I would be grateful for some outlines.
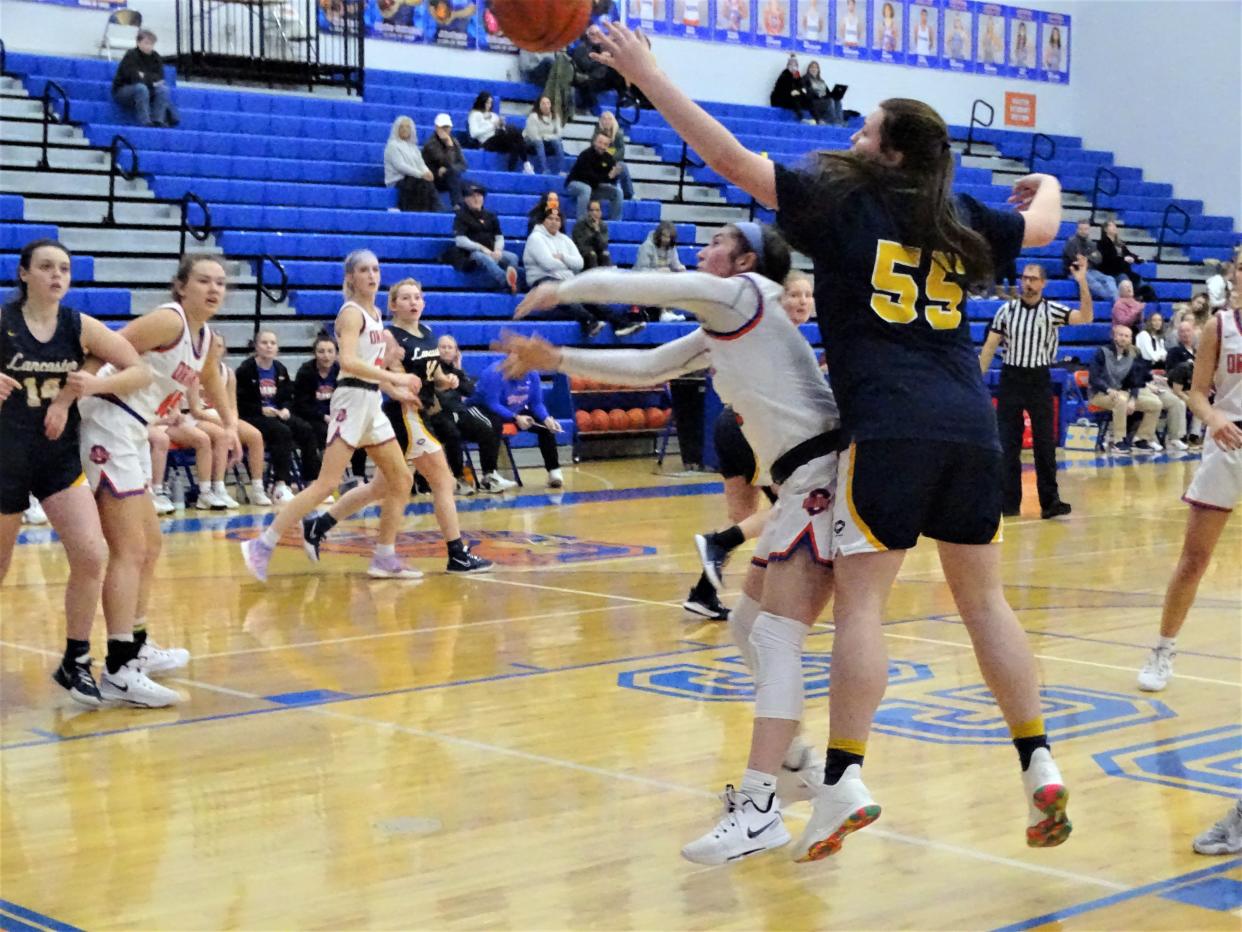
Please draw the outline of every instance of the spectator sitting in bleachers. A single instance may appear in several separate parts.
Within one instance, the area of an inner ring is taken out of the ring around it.
[[[1113,324],[1110,344],[1098,348],[1089,365],[1089,404],[1109,411],[1112,417],[1111,425],[1112,441],[1109,447],[1110,452],[1127,453],[1131,450],[1126,427],[1127,418],[1137,411],[1141,412],[1141,422],[1136,432],[1134,445],[1137,450],[1153,451],[1159,448],[1155,438],[1157,420],[1162,407],[1160,400],[1145,388],[1147,368],[1138,358],[1132,342],[1132,332],[1128,326]]]
[[[1166,416],[1166,433],[1164,446],[1177,451],[1185,451],[1188,447],[1185,440],[1187,421],[1187,402],[1170,387],[1165,370],[1148,367],[1147,372],[1149,380],[1143,390],[1157,398]],[[1154,452],[1162,449],[1161,445],[1153,439],[1150,447]]]
[[[797,57],[792,54],[788,57],[786,66],[776,80],[770,95],[771,106],[793,112],[796,119],[812,122],[811,115],[812,110],[805,91]]]
[[[326,445],[329,422],[330,401],[339,376],[339,363],[337,359],[337,343],[327,332],[321,331],[315,338],[313,346],[313,358],[303,362],[294,378],[290,409],[293,415],[311,426],[315,434],[316,444],[321,458]],[[366,450],[360,447],[355,452],[351,462],[351,471],[355,477],[365,480]]]
[[[501,362],[495,362],[480,375],[475,391],[466,403],[484,412],[492,422],[495,434],[499,438],[505,424],[513,424],[519,431],[531,431],[536,435],[544,466],[548,474],[548,485],[553,488],[563,487],[563,476],[559,464],[556,436],[562,429],[558,421],[550,415],[543,401],[540,373],[531,372],[517,380],[506,379],[501,372]]]
[[[443,334],[437,342],[437,358],[432,376],[446,376],[444,387],[436,389],[435,394],[442,415],[439,420],[448,422],[451,428],[437,434],[459,485],[465,485],[463,462],[463,441],[476,443],[479,449],[480,475],[476,477],[479,491],[497,493],[516,487],[516,483],[501,476],[498,471],[500,440],[492,422],[485,412],[466,401],[475,393],[476,381],[464,370],[461,351],[455,338],[449,334]]]
[[[605,134],[597,132],[593,137],[591,145],[580,153],[567,177],[565,186],[567,191],[577,202],[577,220],[581,221],[586,215],[590,200],[608,201],[610,205],[609,219],[616,220],[621,218],[623,201],[621,192],[615,182],[621,171],[613,155],[608,150],[610,140]]]
[[[633,200],[635,196],[632,180],[625,158],[627,138],[614,113],[605,109],[599,116],[593,134],[602,134],[608,138],[607,150],[614,158],[618,166],[617,183],[625,199]]]
[[[562,218],[558,203],[549,200],[543,219],[531,232],[527,239],[523,258],[528,287],[532,287],[544,280],[567,280],[583,270],[584,262],[582,256],[573,240],[562,232]],[[585,337],[592,338],[602,330],[606,321],[611,322],[616,336],[626,336],[644,327],[646,322],[636,315],[628,315],[600,306],[574,303],[561,305],[551,311],[541,312],[545,319],[571,319],[577,321]]]
[[[448,193],[451,206],[455,209],[459,207],[462,199],[463,177],[467,169],[467,164],[460,145],[452,133],[453,126],[451,118],[447,113],[440,113],[435,117],[433,134],[424,145],[422,151],[423,159],[434,176],[434,183],[437,190]]]
[[[543,88],[549,76],[557,53],[553,52],[535,52],[519,49],[517,63],[519,74],[524,82]]]
[[[636,271],[653,271],[684,272],[685,268],[681,261],[677,251],[677,234],[676,225],[671,221],[661,221],[647,236],[639,248],[633,268]],[[670,309],[650,307],[643,310],[649,318],[665,322],[677,322],[685,320],[684,316]]]
[[[808,64],[806,74],[802,81],[805,98],[815,122],[822,125],[843,126],[844,122],[841,100],[831,97],[832,86],[823,79],[818,61],[814,60]]]
[[[1101,254],[1098,248],[1090,240],[1091,227],[1087,220],[1081,220],[1077,223],[1075,235],[1067,239],[1062,255],[1063,272],[1067,277],[1072,275],[1072,267],[1080,255],[1086,257],[1088,263],[1087,278],[1089,289],[1093,298],[1110,302],[1115,301],[1118,295],[1117,282],[1100,271]]]
[[[1206,285],[1210,310],[1214,312],[1223,308],[1228,304],[1230,294],[1232,290],[1232,283],[1235,260],[1228,260],[1222,263],[1216,263],[1217,272],[1206,280]]]
[[[491,92],[481,91],[477,96],[468,115],[468,133],[484,150],[503,153],[508,156],[508,171],[515,171],[519,165],[526,174],[534,174],[534,169],[528,158],[529,148],[520,130],[507,124],[503,117],[493,110],[494,100]]]
[[[1142,330],[1135,339],[1135,344],[1140,355],[1152,368],[1164,368],[1167,355],[1167,348],[1165,343],[1164,324],[1163,316],[1158,311],[1154,311],[1147,317]]]
[[[409,116],[399,116],[392,125],[389,138],[384,149],[384,182],[387,187],[396,187],[398,194],[398,208],[402,211],[439,211],[443,208],[434,183],[434,175],[427,165],[417,143],[414,123]]]
[[[592,200],[588,207],[587,217],[576,222],[571,238],[582,256],[585,270],[613,264],[609,248],[609,232],[607,222],[602,219],[602,208],[598,200]]]
[[[119,63],[112,84],[112,96],[117,104],[132,111],[139,125],[176,127],[180,121],[164,76],[162,59],[154,49],[157,38],[153,32],[143,29],[138,32],[136,47],[127,51]]]
[[[523,135],[532,148],[538,170],[542,174],[558,174],[562,172],[564,153],[561,139],[562,127],[560,119],[553,113],[551,99],[545,95],[540,97],[529,113],[524,128]]]
[[[1176,328],[1177,338],[1177,343],[1168,350],[1166,357],[1166,367],[1171,369],[1186,361],[1194,361],[1198,337],[1198,331],[1192,318],[1186,317],[1179,321]]]
[[[592,52],[600,52],[602,48],[595,39],[599,27],[591,26],[572,50],[570,56],[574,70],[573,85],[577,99],[576,108],[580,111],[596,112],[599,107],[599,95],[614,90],[619,95],[626,91],[626,82],[617,71],[605,64],[592,58]]]
[[[237,424],[238,437],[245,451],[247,467],[251,484],[244,492],[250,504],[266,507],[272,504],[264,489],[263,478],[265,459],[265,447],[262,434],[253,425],[239,420]],[[227,356],[227,344],[219,330],[211,330],[212,341],[220,360],[219,364],[227,395],[236,410],[236,374],[224,361]],[[188,393],[191,414],[200,422],[211,421],[222,428],[223,421],[219,413],[205,403],[197,386],[193,386]],[[220,472],[221,487],[216,489],[217,493],[223,490],[223,473]],[[226,470],[228,465],[226,456],[224,466]]]
[[[1141,257],[1134,253],[1122,239],[1115,221],[1110,220],[1102,225],[1100,238],[1097,243],[1101,258],[1100,271],[1113,279],[1120,285],[1123,280],[1128,279],[1144,301],[1155,300],[1155,295],[1148,285],[1144,287],[1142,277],[1134,270],[1134,266],[1142,261]]]
[[[301,460],[301,479],[306,484],[319,474],[319,449],[314,428],[291,412],[292,383],[286,368],[276,357],[279,350],[277,337],[271,330],[259,331],[254,344],[254,354],[239,365],[236,372],[238,416],[258,429],[270,454],[272,468],[276,479],[272,497],[278,504],[293,499],[293,452],[296,446]]]
[[[1135,297],[1133,283],[1124,278],[1118,286],[1118,296],[1113,303],[1112,312],[1112,323],[1126,325],[1133,332],[1139,328],[1146,305]]]
[[[513,253],[504,249],[505,241],[497,216],[484,208],[485,189],[477,184],[468,184],[464,187],[462,204],[457,210],[453,228],[454,244],[446,253],[447,260],[459,271],[481,270],[494,282],[497,288],[508,288],[511,293],[516,293],[518,280],[517,269],[518,257]]]

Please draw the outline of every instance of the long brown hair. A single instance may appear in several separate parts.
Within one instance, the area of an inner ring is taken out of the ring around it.
[[[959,259],[969,282],[989,279],[992,271],[992,257],[987,241],[960,220],[953,196],[954,162],[946,123],[934,109],[921,101],[893,97],[879,103],[884,116],[881,126],[881,151],[901,154],[902,160],[896,168],[855,152],[819,152],[816,156],[824,186],[822,202],[834,204],[863,190],[880,200],[901,229],[902,243],[928,251],[938,251]],[[957,264],[951,261],[950,270]]]

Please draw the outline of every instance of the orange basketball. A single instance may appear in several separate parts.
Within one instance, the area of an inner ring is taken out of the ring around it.
[[[637,430],[645,428],[646,424],[646,418],[645,411],[640,408],[632,408],[626,412],[629,423],[628,428],[632,430]]]
[[[570,376],[569,383],[571,392],[581,391],[585,387],[583,383],[584,379],[578,376]]]
[[[609,431],[610,423],[608,412],[603,410],[595,410],[591,412],[592,428],[593,431]]]
[[[669,411],[655,407],[650,407],[646,409],[646,426],[650,428],[662,428],[667,424],[669,417]]]
[[[629,418],[625,411],[621,409],[612,409],[608,413],[611,430],[627,430],[629,427]]]
[[[493,0],[492,10],[504,34],[518,47],[531,52],[559,51],[578,39],[587,30],[592,10],[591,0]]]
[[[591,429],[591,413],[583,410],[578,410],[575,414],[575,420],[577,428],[579,432],[589,432]]]

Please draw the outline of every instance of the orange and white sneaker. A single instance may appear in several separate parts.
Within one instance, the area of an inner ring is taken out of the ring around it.
[[[812,815],[802,835],[793,848],[792,856],[795,861],[804,862],[822,859],[837,853],[848,835],[875,822],[881,814],[881,808],[873,799],[861,779],[861,767],[857,763],[848,766],[836,784],[815,786],[811,798],[813,805]]]
[[[1059,770],[1047,748],[1038,748],[1034,752],[1027,770],[1023,772],[1023,781],[1029,807],[1028,825],[1026,831],[1028,846],[1040,848],[1060,845],[1068,838],[1072,830],[1072,825],[1066,813],[1069,791],[1063,782]]]

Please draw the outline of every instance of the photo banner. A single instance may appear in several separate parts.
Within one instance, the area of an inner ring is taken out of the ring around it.
[[[1007,76],[1007,8],[999,4],[981,3],[978,7],[976,30],[976,71],[991,76]]]
[[[112,11],[126,8],[127,0],[34,0],[34,2],[48,3],[54,5],[76,7],[95,10],[107,10]]]
[[[493,0],[483,0],[479,7],[477,15],[478,20],[476,31],[478,49],[491,52],[516,54],[518,50],[511,40],[505,35],[493,10]]]
[[[714,33],[716,41],[736,45],[753,45],[755,41],[755,0],[715,0],[716,6]]]
[[[905,42],[906,3],[902,0],[876,0],[872,5],[871,40],[872,60],[890,64],[902,64],[906,63]]]
[[[943,25],[939,0],[909,0],[907,12],[907,64],[922,68],[941,68],[940,42]]]
[[[1040,45],[1039,33],[1040,17],[1036,11],[1025,8],[1011,8],[1010,13],[1010,46],[1009,63],[1011,76],[1025,80],[1042,80],[1042,72],[1038,60]]]
[[[834,51],[837,57],[861,61],[870,59],[869,14],[871,0],[834,0]]]
[[[976,65],[975,43],[977,20],[977,5],[975,0],[946,0],[943,18],[942,59],[943,67],[954,72],[965,73],[974,72]]]
[[[794,45],[797,50],[815,55],[833,55],[831,24],[831,0],[796,0],[793,11],[795,25],[794,32]]]
[[[714,4],[711,0],[673,0],[673,9],[671,27],[671,33],[678,37],[711,41],[712,37]]]
[[[670,32],[670,12],[671,0],[629,0],[626,9],[626,22],[628,27],[632,29],[640,28],[650,34],[666,34]]]
[[[1067,83],[1069,79],[1070,61],[1070,38],[1071,18],[1068,14],[1052,13],[1043,13],[1042,18],[1042,52],[1041,56],[1043,79],[1051,83]]]
[[[793,15],[791,0],[756,0],[757,10],[756,45],[771,49],[792,49],[794,44],[793,35],[794,30]]]

